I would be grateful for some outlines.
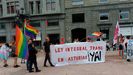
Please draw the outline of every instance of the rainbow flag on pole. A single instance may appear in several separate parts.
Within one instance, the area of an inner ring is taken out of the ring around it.
[[[16,25],[16,50],[15,54],[20,58],[27,58],[28,56],[28,46],[27,41],[25,36],[22,32],[20,28]]]
[[[34,39],[35,37],[36,39],[36,35],[40,32],[38,30],[30,25],[29,26],[29,22],[28,24],[26,20],[24,22],[24,30],[26,35]]]

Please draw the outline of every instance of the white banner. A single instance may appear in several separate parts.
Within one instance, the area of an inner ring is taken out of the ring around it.
[[[51,52],[51,59],[52,63],[56,66],[60,66],[70,64],[77,64],[92,63],[96,63],[105,62],[105,57],[106,47],[106,43],[102,41],[98,41],[100,42],[83,42],[71,43],[59,45],[52,45],[50,46]]]
[[[129,40],[127,46],[127,59],[133,59],[133,40]]]

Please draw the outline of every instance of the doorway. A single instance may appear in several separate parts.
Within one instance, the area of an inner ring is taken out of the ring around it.
[[[71,32],[72,36],[72,41],[73,43],[74,39],[78,38],[80,42],[85,42],[86,40],[86,29],[80,28],[76,28],[77,29],[73,29]]]

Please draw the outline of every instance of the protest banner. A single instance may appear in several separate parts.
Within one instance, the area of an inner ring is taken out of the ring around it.
[[[131,59],[132,61],[133,57],[133,40],[129,40],[127,44],[127,59]]]
[[[98,41],[100,42],[83,42],[71,43],[59,45],[52,45],[50,46],[51,54],[51,59],[52,63],[56,66],[59,66],[71,64],[79,64],[92,63],[96,63],[105,62],[106,45],[106,43],[102,41]]]

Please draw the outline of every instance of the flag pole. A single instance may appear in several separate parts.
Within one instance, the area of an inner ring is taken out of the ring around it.
[[[26,19],[24,19],[24,26],[23,28],[24,32],[24,36],[25,34],[25,29],[26,23]]]
[[[116,48],[119,52],[119,44],[120,40],[119,42],[120,36],[120,25],[119,27],[119,31],[117,41],[117,46]],[[120,15],[119,15],[118,19],[117,23],[118,21],[118,25],[120,21]],[[119,54],[120,56],[120,51]]]
[[[24,32],[24,35],[27,43],[27,38],[25,33],[25,28],[27,24],[27,20],[26,19],[24,19],[24,26],[23,29],[24,31],[23,32]],[[27,57],[25,59],[28,59],[28,56],[29,54],[26,54]],[[27,48],[26,48],[28,52],[28,45]],[[29,53],[27,52],[27,53]]]

